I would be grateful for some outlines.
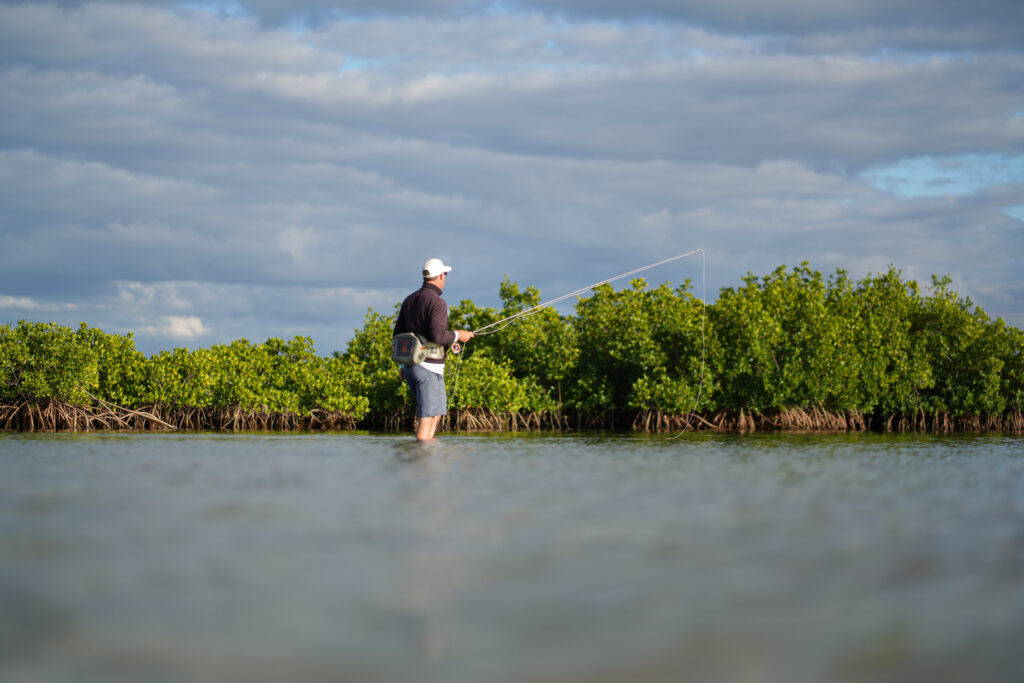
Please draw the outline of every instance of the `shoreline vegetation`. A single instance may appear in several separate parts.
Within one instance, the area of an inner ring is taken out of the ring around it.
[[[573,314],[564,315],[549,307],[465,345],[462,358],[449,357],[449,414],[440,427],[447,431],[612,430],[664,433],[687,431],[890,431],[895,432],[1024,431],[1024,332],[990,316],[950,289],[950,278],[933,276],[927,293],[895,269],[855,281],[840,269],[827,278],[804,263],[792,270],[782,266],[762,278],[748,273],[740,287],[723,287],[716,302],[703,305],[688,280],[678,287],[650,287],[640,278],[619,291],[606,284],[577,300]],[[331,431],[361,429],[404,431],[412,428],[414,406],[389,356],[393,316],[371,311],[344,350],[322,358],[308,336],[254,344],[245,339],[194,350],[178,348],[147,357],[135,349],[133,335],[108,334],[82,323],[78,330],[43,321],[0,326],[0,429],[8,431]],[[503,308],[483,308],[466,299],[450,308],[451,328],[478,329],[541,303],[540,292],[531,286],[523,290],[506,278],[499,288]]]

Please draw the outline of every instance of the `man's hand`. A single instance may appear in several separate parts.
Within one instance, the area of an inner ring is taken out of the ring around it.
[[[466,342],[473,338],[475,335],[472,331],[464,330],[456,330],[457,338],[457,342]]]

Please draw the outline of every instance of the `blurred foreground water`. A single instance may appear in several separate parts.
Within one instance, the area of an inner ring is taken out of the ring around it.
[[[0,680],[7,682],[234,681],[905,681],[1011,681],[1024,674],[1024,438],[997,436],[787,435],[524,435],[448,436],[425,448],[406,435],[34,435],[0,434]]]

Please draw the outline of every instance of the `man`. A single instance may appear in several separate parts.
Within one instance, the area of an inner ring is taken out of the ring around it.
[[[432,441],[441,417],[447,413],[446,394],[443,378],[446,352],[442,348],[456,342],[466,342],[473,338],[473,332],[465,330],[448,330],[448,308],[441,296],[446,283],[447,275],[452,269],[437,258],[430,258],[422,268],[423,286],[409,295],[403,302],[392,335],[413,332],[431,345],[437,345],[424,361],[415,365],[405,365],[400,368],[400,376],[405,380],[416,400],[418,422],[415,435],[419,442]]]

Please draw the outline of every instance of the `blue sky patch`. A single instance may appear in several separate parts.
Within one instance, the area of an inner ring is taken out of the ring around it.
[[[244,9],[241,3],[230,1],[215,1],[184,2],[176,3],[175,8],[179,11],[195,11],[206,12],[219,16],[233,18],[241,18],[252,16],[249,12]]]
[[[862,174],[873,186],[901,197],[911,198],[916,197],[949,195],[969,195],[994,186],[1018,183],[1024,183],[1024,156],[1012,156],[993,154],[972,154],[949,157],[920,157],[902,160],[889,166],[878,166],[870,168]]]

